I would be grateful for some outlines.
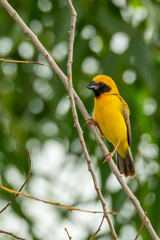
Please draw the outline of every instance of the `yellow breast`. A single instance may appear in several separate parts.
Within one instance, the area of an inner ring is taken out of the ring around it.
[[[114,146],[114,148],[118,142],[119,146],[117,150],[121,157],[125,156],[127,150],[129,146],[128,147],[127,129],[125,121],[123,115],[123,107],[122,103],[117,95],[114,95],[104,94],[95,99],[94,118],[98,123],[104,135],[107,139],[107,140],[111,142]]]

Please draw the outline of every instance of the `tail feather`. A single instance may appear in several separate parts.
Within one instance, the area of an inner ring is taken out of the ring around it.
[[[130,176],[132,178],[134,177],[136,173],[135,168],[131,154],[129,149],[128,149],[125,159],[122,159],[119,155],[117,151],[117,162],[118,168],[121,174],[124,174],[125,178],[126,177]]]

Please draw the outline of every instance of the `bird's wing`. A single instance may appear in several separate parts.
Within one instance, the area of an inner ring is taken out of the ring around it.
[[[126,109],[128,113],[128,115],[130,115],[130,111],[128,105],[122,97],[120,97],[120,99],[122,103]]]
[[[129,115],[130,113],[129,108],[127,104],[123,98],[121,97],[120,96],[120,100],[122,103],[123,108],[122,113],[127,127],[127,131],[128,141],[129,147],[131,144],[131,128],[130,124]]]

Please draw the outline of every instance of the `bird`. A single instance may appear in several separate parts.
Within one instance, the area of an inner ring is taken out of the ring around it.
[[[94,77],[91,83],[86,87],[94,92],[94,119],[89,119],[87,124],[94,124],[99,128],[101,137],[105,137],[108,141],[112,143],[115,149],[110,153],[105,154],[106,158],[104,162],[108,161],[112,158],[117,150],[117,165],[120,173],[126,177],[130,177],[132,178],[135,176],[136,172],[132,157],[130,148],[131,144],[131,129],[129,117],[130,113],[129,107],[125,101],[121,96],[117,87],[115,83],[111,77],[104,75],[99,75]]]

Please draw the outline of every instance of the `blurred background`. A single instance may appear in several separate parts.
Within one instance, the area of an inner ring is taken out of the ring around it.
[[[32,166],[32,174],[24,190],[27,193],[37,197],[67,205],[93,210],[101,210],[101,205],[94,189],[92,180],[81,148],[76,130],[73,126],[73,120],[67,93],[61,82],[38,51],[1,5],[0,6],[0,58],[36,61],[42,62],[46,66],[0,62],[0,169],[1,181],[3,185],[12,189],[18,190],[25,180],[29,167],[28,158],[26,149],[31,150]],[[91,115],[93,116],[93,93],[85,88],[93,77],[99,74],[106,74],[114,79],[122,96],[129,105],[131,112],[130,116],[132,131],[132,152],[136,166],[137,176],[132,180],[126,179],[129,186],[141,203],[142,207],[146,211],[156,232],[160,235],[160,192],[159,188],[160,182],[159,148],[160,144],[160,24],[160,0],[137,0],[129,1],[123,0],[101,1],[91,0],[72,1],[78,14],[74,50],[73,77],[74,87]],[[68,239],[64,228],[67,228],[73,240],[86,240],[96,231],[103,216],[77,212],[72,212],[19,196],[9,208],[0,215],[0,229],[13,233],[28,240],[59,239]],[[25,22],[37,36],[66,75],[67,52],[69,36],[70,20],[69,11],[65,0],[48,0],[9,1]],[[113,210],[120,213],[116,216],[111,217],[120,240],[128,240],[135,239],[142,223],[132,204],[128,199],[107,164],[103,164],[104,157],[89,129],[83,126],[85,122],[78,110],[80,123],[83,128],[85,140],[99,181],[102,192],[106,200],[108,210]],[[108,224],[104,221],[102,228],[95,239],[112,239]],[[13,196],[1,190],[0,195],[0,208],[2,209]],[[151,239],[145,227],[139,239]],[[104,140],[111,152],[114,147]],[[8,236],[0,235],[0,239],[12,239]]]

